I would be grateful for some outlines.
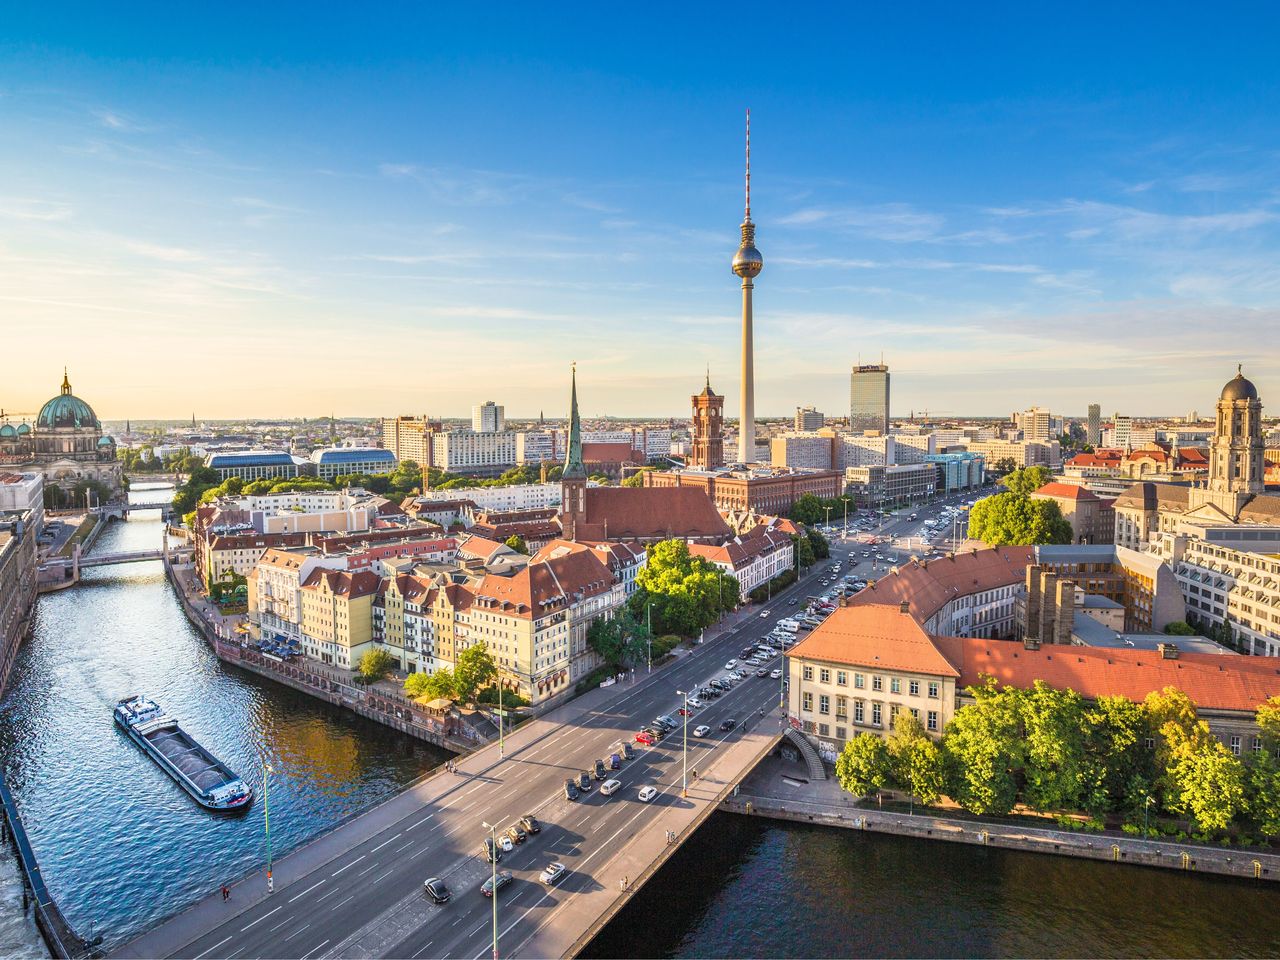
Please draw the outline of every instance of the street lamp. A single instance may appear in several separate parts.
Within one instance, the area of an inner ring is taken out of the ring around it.
[[[269,827],[269,777],[274,771],[270,763],[264,759],[263,764],[264,829],[267,859],[267,890],[269,894],[274,893],[272,854]]]
[[[784,650],[780,665],[780,707],[783,716],[781,720],[785,721],[786,711],[786,697],[785,693],[786,673],[786,652]]]
[[[682,779],[682,797],[687,797],[688,777],[687,752],[688,738],[688,716],[689,712],[688,703],[690,693],[677,689],[677,694],[683,697],[683,710],[682,714],[683,726],[682,762],[683,766]]]
[[[1144,838],[1149,836],[1148,827],[1148,809],[1153,799],[1147,794],[1144,798],[1144,821],[1143,832]]]
[[[651,674],[652,668],[652,632],[651,609],[651,602],[646,602],[647,640],[647,659],[648,661],[647,672]]]
[[[843,496],[840,498],[844,505],[844,513],[842,537],[847,539],[848,531],[847,525],[848,521],[848,508],[851,497]]]
[[[497,916],[498,890],[496,880],[496,867],[498,852],[496,837],[497,827],[482,821],[482,826],[490,830],[491,836],[491,844],[489,851],[491,862],[491,898],[493,903],[492,916],[492,960],[498,960],[498,921]]]

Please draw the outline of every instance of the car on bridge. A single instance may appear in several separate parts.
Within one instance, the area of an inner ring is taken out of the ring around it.
[[[656,797],[658,792],[654,786],[649,785],[640,788],[638,795],[639,800],[643,802],[650,802]]]
[[[562,863],[557,861],[550,864],[544,869],[540,875],[541,882],[548,885],[552,885],[558,882],[567,872],[567,867]]]
[[[584,793],[589,792],[592,788],[591,774],[585,771],[580,773],[578,779],[578,789]]]
[[[602,780],[606,779],[606,765],[604,761],[600,759],[597,759],[594,764],[594,776],[596,780]]]
[[[498,835],[497,840],[499,847],[503,853],[511,853],[514,849],[514,842],[506,833]]]
[[[705,737],[710,732],[711,728],[707,725],[697,725],[692,732],[693,736],[698,737]]]
[[[523,843],[527,840],[528,835],[522,827],[518,823],[508,828],[506,832],[507,837],[516,844]]]
[[[721,722],[719,729],[723,732],[728,732],[733,730],[736,726],[736,720],[732,718],[727,718]]]
[[[493,897],[495,889],[499,890],[512,882],[513,877],[510,871],[503,870],[498,872],[483,883],[481,887],[481,891],[485,897]]]

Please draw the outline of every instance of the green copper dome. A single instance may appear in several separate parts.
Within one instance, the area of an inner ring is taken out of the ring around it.
[[[69,382],[64,372],[64,380],[60,395],[47,402],[42,408],[37,418],[36,425],[38,430],[49,430],[61,428],[92,429],[100,429],[100,424],[92,408],[82,400],[72,394]]]

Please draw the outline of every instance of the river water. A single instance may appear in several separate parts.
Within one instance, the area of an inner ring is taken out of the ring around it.
[[[83,936],[103,935],[108,946],[135,934],[265,861],[262,761],[275,769],[269,785],[271,840],[276,855],[319,834],[341,820],[389,796],[448,757],[446,753],[287,688],[223,665],[187,622],[157,561],[88,570],[81,585],[38,599],[33,638],[17,660],[0,713],[0,761],[17,801],[47,884],[75,929]],[[205,813],[112,723],[115,702],[133,693],[146,693],[161,703],[198,740],[254,786],[259,797],[245,816],[229,817]],[[157,512],[143,512],[122,523],[111,523],[91,550],[104,553],[158,547],[163,530]],[[0,919],[0,956],[8,956],[3,929],[23,925]],[[155,502],[157,490],[135,487],[132,496]]]
[[[111,723],[111,708],[125,695],[144,691],[162,702],[196,737],[260,790],[264,755],[277,771],[270,783],[272,839],[277,854],[391,794],[445,757],[441,752],[285,688],[223,666],[185,620],[157,561],[86,572],[85,585],[39,599],[33,640],[20,655],[0,715],[0,754],[49,886],[78,932],[117,944],[264,860],[262,802],[236,820],[205,814]],[[1273,956],[1280,954],[1280,933],[1273,917],[1280,893],[1272,885],[804,826],[717,813],[588,947],[588,957]],[[0,849],[0,957],[46,956],[32,925],[21,914],[15,867],[7,847]],[[155,546],[163,528],[153,513],[110,526],[94,549],[104,552]]]

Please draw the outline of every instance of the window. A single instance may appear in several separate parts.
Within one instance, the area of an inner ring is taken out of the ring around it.
[[[939,682],[928,682],[928,697],[935,699],[939,698]]]
[[[820,670],[819,677],[821,683],[825,684],[829,684],[831,680],[831,673],[829,669],[824,668]]]
[[[818,726],[818,732],[820,737],[828,737],[830,734],[830,729],[828,723],[820,723]]]
[[[875,691],[883,691],[883,677],[873,675],[872,680],[872,689]]]
[[[865,721],[864,702],[860,700],[856,700],[854,704],[854,722],[857,724],[863,724]]]
[[[806,712],[812,712],[812,694],[808,692],[804,692],[802,695],[802,710]]]
[[[920,688],[918,680],[910,680],[908,686],[909,695],[914,696],[919,696]]]
[[[931,710],[927,712],[927,717],[926,726],[928,730],[937,732],[938,728],[938,712]]]
[[[1252,742],[1252,749],[1254,753],[1259,753],[1262,749],[1262,741],[1260,736],[1254,736]]]
[[[813,669],[811,665],[805,664],[802,673],[803,680],[808,681],[813,681]]]
[[[865,688],[865,676],[859,673],[855,673],[854,678],[854,685],[856,689],[861,689]]]
[[[824,694],[819,696],[819,713],[825,715],[830,713],[830,697]]]
[[[1230,745],[1231,751],[1234,756],[1239,757],[1241,752],[1241,737],[1238,735],[1234,735],[1230,737]]]
[[[915,719],[919,720],[920,714],[919,710],[913,707],[909,708],[911,714]]]
[[[890,679],[890,692],[896,694],[901,694],[901,680],[895,677]]]
[[[1147,750],[1154,750],[1155,744],[1154,738],[1147,737],[1149,738],[1145,738],[1145,746]]]
[[[842,726],[836,726],[836,738],[839,740],[847,740],[847,731],[846,727]]]
[[[847,686],[848,680],[848,676],[846,671],[837,671],[836,678],[837,685],[843,686]]]
[[[837,696],[836,701],[836,716],[838,720],[843,719],[847,719],[847,697],[841,696]]]
[[[882,726],[882,708],[880,703],[872,703],[872,726]]]

